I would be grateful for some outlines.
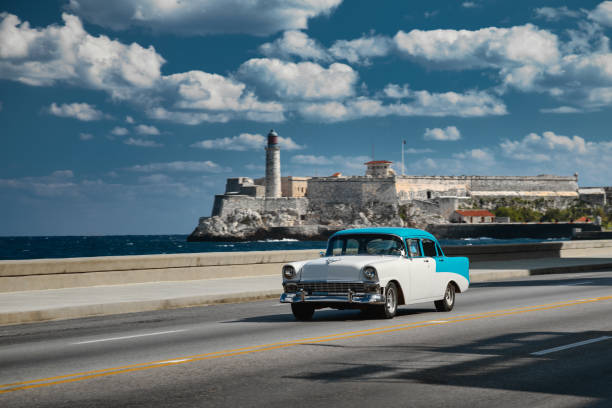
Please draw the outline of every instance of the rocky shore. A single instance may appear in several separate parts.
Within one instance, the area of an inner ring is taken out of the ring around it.
[[[339,203],[322,205],[311,205],[306,214],[300,214],[291,210],[259,212],[248,208],[238,208],[223,216],[205,217],[201,218],[198,225],[188,238],[188,241],[247,241],[269,239],[325,240],[336,231],[348,228],[381,227],[387,226],[424,228],[429,224],[443,222],[441,217],[423,214],[418,207],[407,205],[400,205],[374,202],[363,206]]]

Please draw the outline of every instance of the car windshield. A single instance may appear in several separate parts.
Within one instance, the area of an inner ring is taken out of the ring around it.
[[[355,255],[402,255],[405,253],[402,241],[397,237],[390,235],[382,235],[378,234],[372,235],[359,235],[342,235],[334,237],[330,240],[326,254],[326,256]]]

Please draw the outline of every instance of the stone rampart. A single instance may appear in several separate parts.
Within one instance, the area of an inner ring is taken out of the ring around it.
[[[212,216],[219,216],[224,217],[232,213],[236,210],[240,210],[249,209],[262,214],[268,212],[276,212],[293,211],[299,214],[303,214],[307,211],[308,205],[308,200],[303,197],[285,197],[273,198],[253,197],[241,195],[216,195]]]
[[[396,190],[400,199],[430,199],[442,196],[450,196],[463,197],[471,195],[476,196],[554,197],[559,196],[576,198],[578,189],[577,176],[568,177],[543,175],[544,176],[396,176]]]
[[[390,203],[397,204],[397,195],[395,185],[395,178],[391,177],[378,178],[366,177],[349,177],[347,178],[314,178],[308,181],[308,198],[317,205],[323,202],[331,203],[364,204],[372,202]]]

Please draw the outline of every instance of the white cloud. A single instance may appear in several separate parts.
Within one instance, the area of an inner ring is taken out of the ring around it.
[[[476,3],[472,1],[465,1],[460,5],[464,8],[475,8],[480,6]]]
[[[604,26],[612,27],[612,1],[604,1],[598,5],[595,9],[588,13],[589,18],[598,23]]]
[[[385,86],[383,92],[385,97],[390,98],[399,99],[406,98],[411,96],[412,92],[409,85],[405,84],[401,86],[397,84],[389,84]]]
[[[521,65],[528,64],[544,65],[556,62],[559,58],[558,41],[557,36],[545,30],[540,29],[533,25],[527,25],[508,28],[489,27],[474,31],[464,30],[441,29],[425,31],[416,29],[406,33],[400,30],[395,36],[394,40],[399,51],[404,55],[418,59],[425,62],[442,66],[446,69],[452,69],[504,67],[509,63]]]
[[[85,141],[87,141],[92,139],[95,137],[90,133],[80,133],[79,136],[80,140]]]
[[[450,70],[477,69],[495,69],[501,82],[497,92],[503,93],[510,87],[520,91],[546,93],[566,104],[571,102],[581,111],[596,110],[612,104],[612,54],[609,50],[609,40],[597,25],[580,22],[577,29],[566,30],[570,41],[562,43],[555,34],[530,24],[505,28],[491,27],[473,31],[465,30],[413,30],[408,33],[399,30],[394,39],[400,53],[435,68]],[[402,98],[410,89],[388,88],[384,90],[388,97]],[[560,8],[553,12],[571,14],[571,10]],[[547,9],[540,12],[550,16],[554,13]],[[598,15],[606,8],[602,6]],[[564,108],[556,112],[568,111]]]
[[[163,174],[150,174],[152,175],[142,176],[138,178],[138,179],[140,183],[149,184],[165,184],[170,183],[173,181],[171,177],[167,175]]]
[[[545,7],[537,8],[534,10],[537,18],[542,18],[548,21],[557,21],[563,18],[577,18],[581,16],[581,11],[571,10],[566,6],[562,6],[560,7]]]
[[[453,157],[457,159],[464,160],[472,161],[472,160],[484,165],[491,164],[495,162],[495,158],[493,153],[486,149],[475,148],[477,149],[473,149],[460,153],[454,154]]]
[[[134,124],[135,123],[134,119],[130,116],[126,116],[125,121],[130,124]]]
[[[305,117],[312,120],[319,120],[329,122],[335,122],[370,117],[383,117],[392,115],[401,116],[430,116],[441,117],[445,116],[474,117],[497,115],[504,115],[508,112],[503,102],[494,96],[482,91],[468,91],[464,93],[449,92],[441,93],[431,93],[427,91],[413,91],[404,86],[403,90],[407,90],[400,99],[408,98],[404,101],[384,104],[383,100],[360,97],[341,102],[335,101],[319,103],[305,103],[300,108],[300,113]]]
[[[94,105],[90,105],[86,103],[76,103],[57,105],[56,103],[52,103],[48,109],[49,113],[57,116],[77,119],[83,121],[93,121],[102,119],[104,115],[101,111],[97,110]]]
[[[163,147],[163,144],[150,140],[138,139],[140,138],[133,138],[131,137],[123,141],[124,144],[129,145],[141,147]]]
[[[333,160],[325,156],[305,155],[296,155],[291,158],[292,163],[311,165],[328,165],[333,164]]]
[[[158,135],[161,133],[160,132],[155,126],[149,125],[140,124],[135,127],[137,133],[144,135]]]
[[[243,112],[246,117],[253,120],[272,121],[280,121],[284,119],[283,113],[284,107],[278,102],[261,102],[251,91],[247,91],[244,83],[216,74],[211,74],[201,71],[191,71],[163,77],[163,86],[166,93],[176,100],[174,107],[180,109],[212,111],[210,112],[182,112],[186,114],[181,116],[181,111],[171,112],[163,108],[163,112],[173,116],[172,120],[184,123],[195,124],[205,121],[216,122],[228,121],[237,112]],[[164,115],[154,114],[153,117],[159,118]]]
[[[256,134],[243,133],[237,136],[206,140],[192,144],[191,147],[206,149],[212,149],[236,151],[241,151],[263,149],[266,144],[266,138],[262,135]],[[303,147],[294,142],[291,138],[278,137],[278,139],[281,149],[288,150],[295,150],[302,149]]]
[[[48,86],[63,82],[80,87],[105,91],[115,99],[125,100],[138,106],[154,118],[190,124],[198,124],[204,122],[223,122],[236,118],[259,121],[274,122],[284,121],[284,108],[278,101],[262,102],[251,92],[246,89],[246,85],[233,79],[200,71],[192,71],[161,76],[161,66],[165,61],[152,46],[144,48],[135,43],[127,45],[104,36],[93,36],[85,32],[79,17],[63,13],[64,26],[51,25],[43,28],[31,28],[27,22],[22,23],[15,15],[4,13],[0,15],[0,79],[8,79],[38,86]],[[125,121],[134,121],[130,116]]]
[[[17,16],[3,12],[0,16],[0,78],[13,80],[32,85],[50,85],[61,81],[92,89],[104,90],[115,98],[126,99],[135,89],[152,88],[160,78],[160,68],[164,61],[152,46],[144,48],[135,43],[126,45],[102,35],[92,36],[86,33],[78,17],[62,13],[63,26],[51,25],[41,29],[31,28],[27,22],[22,23]]]
[[[125,136],[125,135],[129,134],[129,130],[123,127],[117,127],[119,126],[112,128],[111,134],[115,135],[116,136]]]
[[[540,109],[540,112],[545,113],[564,114],[575,113],[579,113],[583,112],[583,111],[574,107],[566,106],[558,106],[560,107],[552,108],[544,108]]]
[[[429,148],[405,148],[404,151],[405,154],[416,154],[431,153],[435,151]]]
[[[453,126],[449,126],[443,129],[441,128],[427,128],[424,134],[424,140],[450,141],[456,141],[461,139],[461,134],[457,127]]]
[[[300,31],[285,31],[281,37],[270,43],[265,43],[259,47],[259,51],[263,54],[269,57],[276,57],[282,59],[289,59],[294,56],[309,60],[317,60],[326,61],[330,59],[325,49],[314,40],[308,37],[308,35]]]
[[[570,153],[574,155],[584,155],[593,145],[588,145],[582,137],[576,135],[571,137],[556,134],[550,131],[546,131],[539,135],[535,133],[530,133],[521,140],[512,141],[506,140],[500,144],[501,149],[505,156],[518,160],[534,161],[535,162],[550,161],[555,153]]]
[[[330,47],[329,51],[335,58],[344,59],[352,63],[359,63],[370,64],[370,58],[377,57],[383,57],[389,54],[393,51],[395,46],[393,40],[388,37],[379,35],[375,36],[363,36],[360,38],[352,40],[338,40]]]
[[[281,61],[277,59],[260,58],[258,59],[251,59],[242,64],[239,70],[240,75],[260,87],[263,92],[273,94],[282,99],[337,99],[354,95],[355,91],[354,86],[359,76],[350,66],[339,63],[333,63],[327,68],[312,62],[303,62],[297,63]]]
[[[95,0],[70,0],[68,9],[95,24],[117,30],[124,30],[130,27],[140,27],[157,32],[166,32],[184,35],[196,35],[241,33],[264,36],[280,31],[305,29],[310,18],[331,13],[343,0],[304,0],[298,1],[276,0],[193,0],[188,2],[177,0],[109,0],[102,2]]]
[[[37,196],[48,197],[52,197],[70,195],[74,195],[74,189],[76,185],[74,181],[74,173],[70,170],[58,170],[47,176],[37,177],[27,177],[16,179],[0,179],[0,187],[18,189],[27,191]]]
[[[576,172],[580,174],[580,179],[587,180],[590,185],[607,185],[609,178],[609,170],[611,165],[612,149],[612,142],[609,138],[598,141],[589,141],[577,135],[571,136],[559,135],[551,131],[546,131],[541,134],[531,133],[519,140],[504,140],[499,146],[503,155],[510,159],[519,161],[524,174],[563,174],[568,175]],[[518,164],[513,164],[508,167],[516,168]]]
[[[136,165],[129,168],[129,170],[140,172],[159,172],[163,171],[180,172],[197,172],[214,173],[231,172],[230,168],[223,167],[211,161],[180,161],[157,163],[153,163],[142,165]]]

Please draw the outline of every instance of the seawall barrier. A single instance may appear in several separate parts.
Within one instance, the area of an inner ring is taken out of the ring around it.
[[[0,261],[0,292],[8,292],[108,285],[114,285],[163,281],[183,281],[209,279],[250,277],[280,274],[281,266],[288,262],[315,258],[319,256],[319,250],[292,250],[290,251],[262,251],[151,255],[29,260]],[[594,257],[612,254],[612,240],[601,240],[587,241],[576,241],[550,242],[531,244],[480,245],[470,246],[448,246],[443,248],[447,256],[467,256],[472,263],[487,261],[502,261],[522,259],[549,258]]]
[[[428,225],[426,230],[431,233],[439,239],[450,239],[473,238],[486,237],[500,239],[533,238],[537,239],[558,238],[568,238],[572,237],[574,229],[579,229],[582,231],[601,231],[601,227],[590,223],[564,223],[495,223],[489,224],[485,223],[481,224],[438,224]]]

